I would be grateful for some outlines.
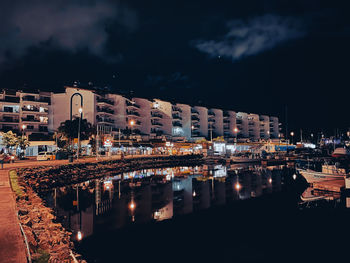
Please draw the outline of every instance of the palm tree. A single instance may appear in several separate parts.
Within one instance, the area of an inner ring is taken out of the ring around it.
[[[56,135],[55,133],[55,138],[56,138],[61,141],[65,141],[67,146],[71,145],[74,139],[74,138],[78,138],[79,123],[80,119],[75,117],[72,121],[67,119],[64,123],[63,121],[58,128]],[[80,138],[81,140],[85,140],[90,139],[90,138],[94,133],[95,135],[95,127],[85,119],[82,119],[80,123]]]

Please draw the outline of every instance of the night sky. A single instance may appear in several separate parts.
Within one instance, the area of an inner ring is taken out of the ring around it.
[[[43,1],[1,0],[0,5],[0,78],[2,88],[20,88],[24,86],[34,89],[59,91],[65,85],[77,80],[83,83],[91,82],[98,86],[108,86],[111,90],[125,94],[132,92],[133,96],[156,98],[178,102],[277,116],[284,122],[287,104],[289,130],[300,130],[325,129],[331,132],[336,128],[350,127],[349,104],[350,18],[346,1],[287,0],[201,1],[185,0],[170,1],[158,0],[92,1],[57,0]]]

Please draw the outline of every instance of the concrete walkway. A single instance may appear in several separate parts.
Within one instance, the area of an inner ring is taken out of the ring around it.
[[[0,170],[0,262],[5,263],[27,263],[26,255],[26,251],[23,237],[20,230],[19,222],[17,216],[17,212],[15,199],[15,195],[12,191],[10,186],[8,173],[10,169]]]

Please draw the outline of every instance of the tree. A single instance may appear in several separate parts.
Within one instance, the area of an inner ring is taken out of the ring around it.
[[[71,121],[72,120],[67,120],[64,122],[62,122],[58,128],[56,135],[58,140],[65,141],[70,145],[71,145],[74,138],[78,138],[79,124],[80,118],[76,118]],[[85,119],[82,119],[80,123],[80,138],[81,140],[85,140],[90,139],[91,135],[95,133],[95,127]]]
[[[8,150],[11,147],[15,147],[17,144],[17,135],[11,131],[7,131],[9,132],[3,133],[3,137],[2,139],[3,143]]]
[[[26,137],[20,136],[18,138],[17,136],[17,141],[16,145],[19,147],[21,148],[19,149],[25,150],[30,144],[30,143]]]
[[[6,132],[8,133],[3,133],[3,137],[2,139],[5,146],[9,151],[9,148],[13,147],[17,148],[18,146],[21,150],[25,150],[29,145],[30,144],[27,138],[22,136],[18,136],[14,133],[11,131]]]

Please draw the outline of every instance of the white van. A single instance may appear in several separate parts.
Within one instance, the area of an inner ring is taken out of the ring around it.
[[[53,153],[49,152],[39,152],[37,158],[38,161],[53,160],[55,160],[55,155]]]

